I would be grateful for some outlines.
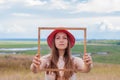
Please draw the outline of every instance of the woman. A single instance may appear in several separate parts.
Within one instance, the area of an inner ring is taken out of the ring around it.
[[[73,57],[70,52],[70,49],[74,46],[75,42],[75,38],[74,37],[71,33],[64,29],[61,30],[57,29],[55,30],[51,33],[50,34],[47,39],[47,42],[49,46],[51,49],[51,53],[47,55],[40,58],[39,59],[39,55],[36,55],[33,59],[33,61],[30,68],[31,68],[31,69],[34,73],[38,72],[38,69],[77,69],[81,72],[89,72],[91,68],[92,61],[91,57],[87,54],[86,53],[83,57],[83,59],[77,57]],[[77,80],[76,77],[76,72],[74,71],[46,71],[45,76],[45,80]]]

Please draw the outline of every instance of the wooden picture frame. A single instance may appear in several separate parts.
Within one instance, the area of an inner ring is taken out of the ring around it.
[[[88,54],[85,52],[87,52],[86,47],[86,36],[87,38],[86,31],[87,29],[83,27],[81,28],[76,27],[72,28],[70,27],[38,27],[38,49],[37,54],[41,55],[40,54],[40,31],[43,30],[49,30],[60,29],[73,30],[83,30],[84,32],[84,54]],[[75,70],[71,69],[70,69],[42,69],[39,71],[80,71],[76,69]]]

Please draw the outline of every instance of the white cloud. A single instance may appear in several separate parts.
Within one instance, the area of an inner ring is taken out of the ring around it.
[[[10,20],[12,21],[8,20],[8,22],[6,19],[6,22],[5,21],[2,23],[1,22],[0,29],[0,33],[5,34],[21,34],[27,32],[27,27],[26,27],[21,24],[17,24],[16,21],[14,21]],[[19,22],[18,19],[17,21]],[[7,22],[7,24],[4,23],[6,23]]]
[[[78,0],[71,0],[71,2],[76,2]]]
[[[72,6],[70,5],[70,1],[64,1],[64,0],[50,0],[50,1],[43,1],[43,0],[5,0],[5,1],[3,0],[0,1],[0,3],[2,3],[3,4],[3,2],[6,3],[8,6],[12,6],[13,4],[18,4],[18,5],[20,4],[28,7],[34,7],[34,8],[37,8],[38,6],[40,7],[40,6],[42,6],[42,8],[44,8],[44,9],[66,9],[66,10],[69,9]],[[35,7],[34,6],[35,6]],[[37,7],[36,7],[37,6]]]
[[[111,31],[116,31],[114,32],[119,31],[120,31],[120,26],[115,26],[111,23],[109,22],[104,23],[107,25],[107,29]]]
[[[115,11],[120,11],[120,0],[89,0],[85,2],[82,2],[78,0],[38,0],[0,0],[0,11],[2,15],[1,14],[0,23],[0,37],[1,35],[4,37],[12,37],[7,35],[11,34],[14,35],[20,34],[21,35],[16,37],[24,37],[22,36],[29,37],[37,37],[37,27],[40,26],[40,27],[45,26],[58,27],[62,26],[69,27],[87,27],[88,29],[89,34],[91,33],[96,34],[95,31],[100,30],[106,32],[106,31],[115,32],[119,32],[120,30],[120,16],[118,15],[111,17],[113,16],[104,17],[106,16],[100,17],[82,17],[74,18],[77,16],[73,14],[72,14],[71,18],[69,14],[67,17],[64,16],[68,14],[65,14],[65,15],[61,13],[57,15],[55,14],[62,10],[66,12],[72,12],[72,11],[77,13],[86,11],[88,12],[103,13]],[[9,10],[5,10],[5,8],[10,8]],[[32,14],[33,12],[33,8],[35,12]],[[43,12],[40,12],[42,8]],[[100,23],[103,22],[103,23],[101,26]],[[21,10],[16,10],[19,8]],[[55,11],[55,13],[53,12],[51,11]],[[80,15],[78,14],[76,15],[78,16]],[[56,16],[58,17],[60,18],[56,18]],[[4,11],[1,10],[2,8]],[[37,13],[36,15],[33,14]],[[41,14],[37,14],[38,13],[40,13]],[[99,27],[97,26],[98,24],[99,26]],[[6,34],[6,36],[3,35]],[[44,14],[45,11],[45,16]],[[50,15],[49,13],[50,11]],[[22,12],[23,11],[25,12]],[[54,14],[51,14],[52,13]],[[94,13],[93,14],[94,16]]]
[[[108,21],[110,20],[102,20],[104,21],[97,25],[101,28],[99,28],[100,30],[101,31],[112,31],[113,32],[120,31],[120,26],[118,25],[116,26],[112,24],[113,23]]]
[[[75,9],[74,13],[85,11],[88,12],[95,12],[100,13],[98,12],[102,13],[107,12],[108,13],[114,11],[120,11],[120,7],[119,3],[120,5],[120,0],[91,0],[86,3],[78,3]]]
[[[50,4],[51,2],[50,7],[53,9],[69,9],[70,4],[68,3],[70,2],[66,2],[63,0],[51,0]]]
[[[55,27],[65,26],[66,27],[87,27],[88,32],[89,36],[91,34],[96,34],[96,31],[101,30],[103,30],[105,33],[107,29],[108,30],[112,33],[113,32],[119,32],[120,30],[120,24],[119,20],[120,22],[120,18],[119,16],[109,17],[111,16],[105,17],[90,17],[74,18],[46,18],[42,17],[39,15],[38,15],[31,17],[28,18],[28,17],[23,17],[26,15],[28,14],[21,13],[23,14],[18,15],[18,13],[14,13],[13,15],[18,16],[20,16],[20,17],[16,17],[12,16],[12,18],[10,17],[6,19],[4,19],[0,21],[2,23],[0,23],[1,25],[0,26],[4,26],[2,27],[0,27],[0,34],[1,32],[0,37],[3,33],[3,36],[6,32],[7,33],[5,37],[11,37],[7,35],[11,34],[14,35],[18,37],[31,37],[36,38],[37,36],[37,29],[38,25],[40,27],[48,26]],[[98,28],[97,24],[98,25],[102,22],[104,22],[104,25],[100,27],[100,25]],[[16,35],[20,34],[19,35],[19,36]],[[29,14],[27,15],[29,16]],[[22,18],[21,16],[23,16]],[[102,35],[104,35],[103,33]]]
[[[9,0],[0,0],[0,10],[2,10],[3,8],[3,10],[11,8],[8,3],[7,1]]]
[[[0,33],[4,33],[4,27],[1,26],[4,26],[0,24]]]
[[[103,21],[100,25],[99,28],[100,26],[99,30],[100,28],[100,31],[105,31],[107,28],[106,24],[104,24]]]
[[[8,33],[16,33],[14,34],[18,33],[16,34],[21,33],[27,32],[26,31],[25,26],[24,28],[21,26],[15,24],[9,27],[8,26],[3,28],[3,32]]]
[[[5,3],[5,0],[0,0],[0,4],[1,4]]]
[[[33,16],[31,14],[25,13],[14,13],[11,15],[16,16],[28,17]]]
[[[74,13],[85,12],[83,11],[90,12],[103,13],[107,12],[107,13],[115,11],[120,11],[120,7],[119,3],[120,5],[120,0],[89,0],[85,2],[80,2],[76,0],[64,1],[66,0],[51,0],[49,1],[45,0],[47,1],[39,0],[0,0],[0,5],[1,4],[6,4],[1,6],[1,5],[0,6],[0,7],[4,8],[4,6],[15,7],[13,4],[18,4],[19,6],[23,5],[26,6],[30,7],[28,6],[33,6],[31,7],[36,6],[33,8],[37,8],[39,7],[41,9],[40,7],[41,5],[44,10],[51,9],[61,9],[69,11],[69,10],[73,12]],[[20,3],[21,5],[19,5]]]
[[[25,5],[23,6],[41,6],[46,4],[47,2],[46,1],[36,0],[0,0],[0,4],[4,4],[6,5],[2,5],[3,7],[7,5],[7,6],[11,7],[15,7],[14,4],[18,4],[19,6],[23,5],[21,6]],[[20,4],[21,5],[19,5],[19,4]],[[1,8],[1,5],[0,6]]]
[[[46,1],[36,0],[27,0],[24,2],[28,3],[25,5],[30,6],[41,6],[46,4],[47,2]]]

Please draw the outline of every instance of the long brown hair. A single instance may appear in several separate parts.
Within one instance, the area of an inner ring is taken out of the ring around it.
[[[55,37],[52,43],[52,45],[51,54],[52,52],[51,56],[50,63],[47,68],[52,69],[58,69],[57,64],[59,58],[59,54],[58,50],[55,45]],[[74,66],[73,62],[70,51],[70,46],[71,46],[70,42],[69,37],[67,37],[68,41],[68,45],[66,49],[65,48],[64,58],[65,66],[64,64],[64,69],[73,69],[74,68],[73,64]],[[62,76],[65,80],[69,80],[69,78],[73,75],[73,71],[65,71],[63,76]],[[56,78],[55,76],[55,80],[57,80],[58,77],[59,79],[60,75],[58,71],[53,71],[54,74],[55,72]],[[52,72],[48,71],[47,70],[47,74],[50,74]]]

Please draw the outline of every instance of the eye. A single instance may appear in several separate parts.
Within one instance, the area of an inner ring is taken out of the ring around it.
[[[54,38],[57,39],[59,39],[59,37]]]
[[[63,39],[67,39],[67,37],[63,37]]]

